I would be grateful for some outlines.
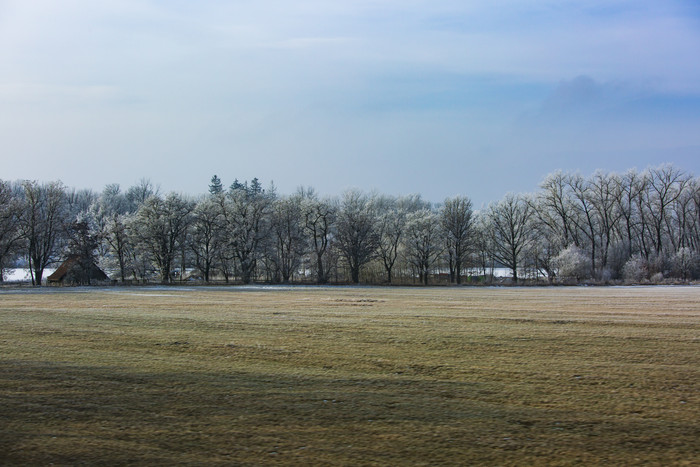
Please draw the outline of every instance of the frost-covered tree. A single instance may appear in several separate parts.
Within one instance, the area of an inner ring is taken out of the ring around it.
[[[556,246],[562,249],[571,244],[578,245],[579,239],[575,224],[573,220],[572,197],[570,189],[570,175],[557,171],[547,176],[540,185],[540,190],[533,201],[534,214],[537,218],[537,223],[540,227],[540,231],[546,234]]]
[[[623,268],[623,276],[627,281],[638,282],[649,277],[648,261],[641,255],[635,255],[627,261]]]
[[[462,196],[461,197],[447,198],[441,208],[439,217],[446,243],[446,249],[448,254],[450,274],[450,281],[461,285],[462,272],[471,246],[470,243],[473,226],[473,218],[472,203],[469,198]]]
[[[20,197],[11,183],[0,180],[0,282],[2,282],[5,268],[9,266],[16,258],[20,251],[22,238],[20,227],[22,208]]]
[[[302,199],[302,222],[304,230],[311,248],[312,260],[312,265],[316,275],[316,283],[321,284],[328,283],[332,261],[332,242],[336,232],[337,210],[337,204],[330,199],[320,200],[312,189],[306,189],[299,192]]]
[[[679,195],[670,206],[670,216],[667,222],[667,227],[670,243],[674,251],[677,252],[684,248],[692,248],[694,246],[693,237],[694,228],[698,217],[695,208],[695,199],[696,195],[700,189],[697,179],[687,178],[683,182],[679,187]]]
[[[273,186],[264,191],[258,179],[241,183],[236,181],[225,191],[219,178],[213,176],[210,193],[197,203],[197,217],[190,229],[183,227],[172,247],[154,248],[156,219],[163,219],[163,230],[179,230],[176,213],[167,211],[167,200],[150,181],[143,179],[123,193],[118,184],[107,185],[99,196],[87,189],[69,189],[58,183],[25,182],[13,185],[0,181],[0,270],[17,261],[19,247],[28,261],[35,282],[41,282],[44,268],[72,251],[67,234],[89,234],[101,240],[95,253],[101,266],[124,279],[150,277],[155,269],[168,281],[177,261],[182,271],[194,265],[207,278],[215,271],[228,280],[237,276],[246,283],[264,273],[268,280],[290,280],[298,269],[310,270],[320,284],[328,281],[333,273],[338,280],[338,259],[342,257],[350,280],[358,282],[363,268],[371,267],[372,281],[384,270],[387,283],[406,272],[406,215],[429,206],[416,195],[405,197],[347,192],[341,200],[322,200],[310,189],[278,200]],[[644,260],[645,277],[695,278],[692,261],[700,252],[700,180],[675,167],[666,165],[639,172],[631,171],[621,174],[597,172],[589,176],[556,172],[546,177],[535,194],[527,197],[512,195],[475,215],[467,197],[447,199],[437,213],[444,256],[439,259],[440,267],[449,268],[452,282],[460,282],[466,266],[477,266],[484,275],[494,265],[512,268],[515,281],[524,273],[547,275],[552,281],[557,271],[575,270],[569,277],[605,280],[628,276],[638,256]],[[586,254],[589,273],[581,275],[579,254]],[[89,232],[76,223],[85,219]],[[215,218],[222,226],[214,230]]]
[[[341,202],[337,224],[337,246],[350,271],[352,283],[359,283],[361,268],[375,257],[380,240],[376,210],[370,197],[358,191],[352,190],[344,193]]]
[[[133,243],[128,228],[130,220],[133,215],[132,210],[136,207],[121,190],[119,184],[108,184],[103,190],[97,202],[92,209],[92,215],[101,235],[103,245],[100,251],[100,263],[107,269],[118,272],[119,279],[122,283],[131,275],[133,252]]]
[[[558,276],[562,279],[571,279],[579,281],[588,276],[590,272],[590,258],[579,248],[574,245],[571,245],[560,252],[558,256],[553,261],[553,265],[556,270]]]
[[[302,210],[303,196],[297,193],[295,195],[278,199],[273,202],[271,214],[272,237],[270,258],[274,266],[274,279],[285,283],[290,281],[301,265],[302,259],[308,248],[308,242],[304,230]]]
[[[679,248],[673,258],[673,264],[674,272],[680,279],[687,280],[696,277],[697,274],[700,267],[700,255],[689,247],[684,247]]]
[[[416,211],[430,208],[431,203],[423,200],[419,194],[396,197],[384,195],[376,195],[373,200],[377,211],[379,239],[377,255],[384,268],[387,283],[392,283],[394,276],[394,272],[398,262],[406,228],[407,216]]]
[[[600,268],[603,272],[608,266],[608,259],[610,248],[614,241],[617,224],[622,217],[622,214],[618,208],[618,200],[622,195],[618,178],[616,174],[608,174],[598,170],[592,177],[589,184],[588,195],[593,208],[593,214],[596,218],[595,223],[600,246]]]
[[[217,266],[226,242],[225,234],[226,230],[224,215],[219,202],[212,197],[201,199],[193,209],[187,244],[192,254],[195,268],[199,271],[206,282],[210,281],[213,273]],[[212,194],[216,196],[222,196],[221,192]]]
[[[93,206],[98,202],[99,194],[89,189],[79,189],[72,188],[68,189],[65,189],[65,193],[67,212],[67,216],[72,219],[67,219],[68,224],[69,223],[76,220],[80,216],[90,211]]]
[[[591,196],[591,181],[578,174],[570,177],[568,181],[572,195],[572,219],[578,231],[582,233],[582,238],[586,240],[581,242],[576,246],[584,247],[589,253],[591,259],[590,263],[591,267],[590,276],[595,277],[596,271],[597,249],[599,242],[597,217],[595,213],[595,208]]]
[[[668,224],[671,215],[670,210],[671,206],[680,196],[686,184],[690,183],[690,178],[682,171],[670,165],[665,165],[657,168],[649,169],[647,173],[648,187],[643,198],[643,202],[645,210],[645,217],[648,221],[650,240],[657,255],[661,254],[667,246],[665,244],[670,243]]]
[[[617,210],[620,216],[619,222],[617,224],[617,236],[620,240],[626,246],[628,259],[636,252],[641,250],[641,242],[643,233],[641,213],[640,210],[642,197],[642,193],[646,190],[646,178],[638,173],[636,170],[631,170],[616,178],[619,185],[617,192],[619,196],[616,201],[617,205]]]
[[[125,282],[131,265],[131,261],[133,257],[133,238],[130,234],[128,227],[132,222],[133,214],[120,214],[113,211],[106,220],[103,235],[105,242],[108,246],[108,250],[110,255],[107,261],[108,265],[114,264],[119,272],[119,278],[121,282]]]
[[[67,205],[65,187],[59,182],[40,184],[35,181],[25,181],[22,185],[23,189],[22,212],[20,227],[25,243],[32,281],[33,285],[41,286],[45,268],[57,260],[61,253],[61,243],[64,239],[65,229],[64,229],[67,218]]]
[[[377,254],[383,265],[386,275],[386,282],[392,284],[394,266],[398,257],[400,242],[403,235],[406,222],[406,212],[402,210],[398,207],[396,198],[391,196],[377,196],[375,200],[378,214],[378,227],[379,239],[377,247]]]
[[[551,235],[551,231],[544,225],[533,221],[531,224],[532,232],[531,231],[532,241],[525,254],[525,260],[526,268],[531,270],[534,275],[547,277],[550,282],[553,282],[557,274],[557,267],[555,264],[556,257],[562,252],[559,240]],[[534,207],[534,212],[538,209]]]
[[[245,189],[236,189],[229,191],[224,199],[223,212],[227,232],[226,234],[230,249],[239,269],[241,280],[246,284],[250,283],[254,278],[257,265],[262,255],[264,244],[269,238],[270,230],[270,212],[274,194],[259,192],[255,193]]]
[[[420,282],[426,285],[429,283],[429,276],[444,247],[441,235],[440,219],[438,214],[428,209],[425,209],[408,214],[407,218],[405,240],[406,256],[407,260],[413,267],[418,274]]]
[[[511,269],[514,283],[518,281],[518,273],[525,251],[532,241],[530,226],[533,213],[531,203],[523,196],[508,193],[500,202],[490,204],[487,210],[487,214],[492,240],[493,249],[492,253],[496,261],[508,268]]]
[[[475,215],[472,236],[474,247],[472,253],[473,263],[478,269],[480,275],[489,276],[489,280],[493,280],[493,270],[496,266],[495,262],[493,240],[490,223],[487,213],[481,211]]]
[[[160,196],[160,189],[156,186],[148,179],[142,177],[138,183],[128,188],[125,195],[127,201],[129,205],[127,210],[130,212],[135,212],[148,198],[155,196]]]
[[[262,185],[258,179],[259,178],[255,177],[251,181],[249,190],[251,195],[258,195],[262,194],[264,190],[263,191]]]
[[[209,187],[209,193],[212,195],[219,195],[223,193],[224,189],[223,190],[223,185],[221,179],[216,175],[214,175],[211,179]]]
[[[184,243],[186,231],[189,225],[194,204],[180,195],[171,192],[164,198],[157,196],[152,196],[143,203],[136,213],[133,224],[135,228],[134,233],[143,252],[147,252],[160,274],[161,282],[171,282],[173,268],[176,256]]]

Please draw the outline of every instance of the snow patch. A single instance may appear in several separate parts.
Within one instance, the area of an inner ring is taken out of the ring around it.
[[[14,269],[5,269],[3,272],[5,282],[31,282],[31,277],[29,268],[16,268]],[[44,270],[43,279],[44,279],[55,272],[56,268],[47,268]]]

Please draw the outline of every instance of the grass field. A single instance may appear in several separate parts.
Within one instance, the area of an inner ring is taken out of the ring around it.
[[[202,288],[71,289],[52,291],[1,290],[0,300],[0,465],[36,465],[211,464],[234,465],[287,464],[311,465],[529,465],[616,464],[700,465],[700,287],[566,288]]]

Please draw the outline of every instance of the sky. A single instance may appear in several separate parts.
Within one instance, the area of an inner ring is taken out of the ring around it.
[[[597,170],[619,172],[670,163],[696,176],[700,175],[700,4],[695,0],[332,0],[100,0],[0,0],[0,179],[62,180],[68,186],[101,190],[107,183],[118,183],[125,189],[146,177],[166,192],[204,193],[214,173],[226,184],[258,177],[266,187],[272,180],[281,194],[309,185],[322,195],[337,195],[350,188],[396,195],[418,193],[434,203],[455,195],[469,196],[477,208],[511,193],[534,192],[544,177],[555,170],[590,174]]]

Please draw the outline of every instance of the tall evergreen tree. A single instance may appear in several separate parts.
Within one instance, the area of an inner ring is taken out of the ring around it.
[[[229,191],[232,192],[232,193],[239,190],[247,190],[247,182],[244,184],[240,183],[237,177],[231,185],[230,184]]]
[[[211,179],[211,181],[209,187],[209,193],[212,195],[218,195],[222,193],[223,191],[223,186],[220,178],[216,175],[214,175]]]
[[[256,177],[251,180],[250,188],[249,190],[252,195],[257,195],[262,193],[263,191],[262,186],[258,178]]]

